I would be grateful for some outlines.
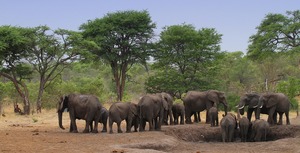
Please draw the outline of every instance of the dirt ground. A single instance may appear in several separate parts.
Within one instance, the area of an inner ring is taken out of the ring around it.
[[[201,115],[202,123],[187,125],[163,126],[161,131],[156,131],[152,132],[148,131],[143,132],[123,133],[120,134],[116,133],[116,124],[114,124],[114,134],[103,133],[93,134],[92,133],[86,134],[82,133],[85,124],[83,120],[76,120],[80,133],[70,133],[66,130],[63,130],[58,127],[58,120],[57,113],[53,110],[47,111],[43,110],[42,114],[36,114],[27,116],[23,116],[10,112],[5,111],[5,116],[0,116],[0,152],[6,153],[7,152],[63,152],[69,153],[84,152],[95,152],[112,153],[131,152],[135,153],[146,152],[152,153],[165,152],[192,153],[203,153],[207,152],[211,153],[218,152],[236,152],[243,153],[241,152],[251,153],[258,152],[262,153],[266,152],[279,153],[292,153],[296,152],[300,153],[300,117],[296,117],[296,113],[291,113],[290,117],[292,125],[287,126],[285,125],[272,127],[272,132],[267,138],[271,141],[263,142],[252,142],[242,143],[237,139],[232,143],[221,143],[220,127],[211,127],[207,124],[203,123],[204,119]],[[69,127],[69,118],[68,113],[64,113],[63,120],[63,125],[68,129]],[[122,123],[123,131],[125,130],[125,123]],[[99,128],[103,128],[101,124]]]

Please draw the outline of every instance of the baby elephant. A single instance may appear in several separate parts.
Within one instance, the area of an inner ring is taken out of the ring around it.
[[[270,126],[268,122],[262,119],[258,119],[252,122],[251,131],[251,140],[252,140],[256,142],[261,141],[266,141],[267,135],[270,129]]]
[[[234,132],[236,128],[237,130],[237,121],[235,115],[231,113],[227,113],[227,115],[222,118],[220,122],[222,138],[223,143],[224,142],[232,142],[234,138]]]
[[[137,132],[138,123],[137,104],[136,104],[129,102],[116,102],[111,105],[109,109],[109,123],[110,133],[113,133],[112,126],[114,122],[116,122],[118,127],[118,133],[122,133],[121,127],[120,127],[122,120],[126,120],[126,132],[131,132],[131,127],[134,126],[135,128],[135,132]]]
[[[218,112],[217,107],[212,107],[210,108],[208,113],[211,124],[211,127],[218,126],[219,119],[218,118]]]
[[[107,109],[104,107],[102,107],[100,111],[102,112],[100,113],[101,115],[99,122],[103,124],[103,128],[101,132],[107,132],[107,124],[108,114],[109,114]]]
[[[242,117],[239,121],[239,125],[241,140],[242,142],[246,142],[247,140],[248,132],[250,124],[250,122],[247,117]]]
[[[177,125],[179,120],[179,116],[180,118],[180,124],[184,124],[185,113],[185,109],[183,104],[174,104],[172,107],[172,111],[174,119],[174,124]]]

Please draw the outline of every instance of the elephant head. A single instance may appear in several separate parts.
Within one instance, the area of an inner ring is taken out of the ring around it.
[[[213,103],[211,104],[216,107],[217,107],[218,104],[221,103],[225,106],[224,107],[225,115],[227,115],[227,109],[228,105],[226,100],[225,93],[223,92],[218,91],[214,90],[210,90],[209,92],[208,90],[207,96],[208,100]]]
[[[239,103],[236,107],[239,109],[239,113],[242,115],[244,115],[244,107],[247,106],[249,107],[247,108],[254,108],[258,107],[259,95],[254,93],[248,93],[250,94],[246,94],[240,98],[240,102]]]
[[[169,109],[168,102],[168,97],[169,99],[168,94],[159,94],[159,96],[161,100],[163,107],[165,111]]]
[[[277,98],[279,97],[275,97],[278,95],[271,93],[264,93],[266,94],[262,94],[259,98],[258,107],[261,108],[265,105],[266,108],[274,107],[273,106],[278,104],[279,100]]]
[[[61,97],[59,103],[58,101],[57,110],[59,123],[59,127],[62,129],[65,129],[62,124],[62,114],[67,107],[68,109],[68,96],[65,96],[65,95]]]

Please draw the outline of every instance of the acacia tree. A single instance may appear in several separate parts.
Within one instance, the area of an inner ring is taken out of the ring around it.
[[[260,59],[269,56],[273,55],[273,53],[292,51],[296,51],[300,49],[300,9],[295,11],[287,11],[285,16],[281,14],[268,14],[257,28],[257,33],[250,37],[250,45],[248,46],[248,50],[247,55],[252,59]]]
[[[160,71],[155,75],[150,77],[146,84],[147,92],[158,92],[165,91],[175,96],[181,96],[181,94],[190,90],[204,90],[213,86],[213,80],[210,78],[214,72],[213,69],[216,67],[210,66],[217,57],[220,50],[221,35],[214,30],[216,29],[204,28],[197,30],[191,25],[184,24],[180,25],[175,25],[164,28],[160,35],[160,39],[157,44],[157,48],[153,55],[156,61],[152,66]]]
[[[287,78],[288,73],[286,73],[282,62],[287,61],[279,59],[287,58],[286,53],[291,54],[296,54],[296,52],[299,52],[300,46],[300,9],[295,11],[287,11],[286,16],[281,14],[268,14],[257,28],[257,33],[250,37],[250,45],[248,46],[248,50],[247,55],[250,59],[258,61],[260,70],[264,76],[263,80],[265,80],[265,90],[275,90],[274,84],[282,79]],[[273,84],[271,87],[269,85]]]
[[[83,40],[81,35],[77,32],[61,29],[53,31],[47,26],[40,26],[33,28],[34,34],[29,36],[30,38],[30,45],[28,48],[28,53],[25,59],[33,66],[34,70],[38,72],[39,76],[39,88],[37,100],[36,105],[37,113],[41,112],[42,104],[42,97],[44,90],[56,77],[60,75],[63,70],[74,61],[79,60],[81,54],[83,54],[86,49],[93,45],[93,44]]]
[[[25,80],[30,78],[32,71],[28,64],[23,60],[27,55],[27,51],[29,44],[30,40],[27,36],[33,33],[32,29],[26,28],[7,26],[2,26],[0,29],[0,58],[1,64],[0,75],[8,79],[13,82],[13,84],[21,98],[23,99],[24,107],[24,113],[29,115],[30,111],[29,93],[26,85]]]
[[[137,63],[141,63],[145,64],[147,59],[148,59],[149,53],[148,51],[151,38],[153,37],[153,30],[156,26],[151,20],[148,11],[119,11],[115,13],[109,13],[102,18],[93,20],[81,25],[80,29],[82,30],[83,36],[89,40],[93,40],[99,47],[99,49],[90,51],[94,54],[100,59],[102,59],[111,66],[115,84],[117,96],[117,100],[121,101],[123,96],[126,78],[126,72],[130,69],[133,64]]]

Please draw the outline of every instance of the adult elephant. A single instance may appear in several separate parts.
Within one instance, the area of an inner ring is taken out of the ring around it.
[[[161,93],[159,93],[163,96],[167,102],[168,106],[166,110],[164,112],[163,124],[166,125],[171,124],[169,125],[173,125],[174,124],[173,117],[174,119],[172,111],[173,102],[173,98],[170,94],[163,92]],[[168,122],[169,121],[171,122]]]
[[[206,123],[210,123],[210,121],[208,115],[208,111],[211,107],[216,106],[220,103],[222,103],[224,106],[225,116],[227,113],[227,103],[224,92],[222,92],[215,90],[209,90],[207,91],[202,92],[196,91],[189,91],[183,99],[184,104],[185,108],[185,112],[186,122],[187,124],[191,124],[191,115],[195,112],[200,112],[206,110]]]
[[[138,104],[138,112],[140,121],[139,130],[140,131],[144,131],[145,129],[146,122],[150,123],[149,124],[149,130],[151,131],[155,130],[159,130],[161,129],[161,125],[163,121],[164,113],[168,108],[168,104],[167,99],[164,94],[149,94],[144,96],[140,99],[140,100]]]
[[[126,120],[126,131],[127,133],[131,132],[131,127],[134,125],[135,127],[135,131],[137,131],[137,124],[138,116],[137,109],[137,104],[136,104],[129,102],[116,102],[111,105],[109,109],[109,123],[110,133],[113,133],[112,126],[114,122],[116,122],[118,127],[118,133],[122,133],[121,126],[121,122],[124,120]],[[134,124],[132,123],[135,123],[135,126]]]
[[[242,115],[244,115],[244,110],[246,106],[247,108],[247,117],[250,122],[251,122],[251,118],[254,111],[255,114],[255,119],[260,119],[260,113],[264,114],[268,114],[269,110],[264,106],[260,107],[261,106],[258,106],[260,95],[261,97],[261,94],[255,93],[248,93],[241,96],[239,104],[236,106],[239,110],[239,113]],[[277,121],[277,113],[274,113],[273,116],[273,120],[276,121]]]
[[[268,123],[272,125],[276,123],[276,122],[272,116],[277,113],[279,114],[279,120],[278,124],[281,125],[282,125],[282,119],[283,113],[285,114],[286,118],[286,124],[289,125],[290,123],[289,116],[290,104],[291,104],[287,96],[282,93],[265,93],[261,95],[259,99],[258,106],[259,108],[266,107],[264,108],[268,109]],[[258,113],[260,113],[259,111]]]
[[[93,122],[94,120],[94,129],[91,125],[91,131],[94,133],[98,133],[98,123],[100,119],[102,106],[97,97],[92,95],[71,94],[70,94],[66,96],[62,96],[58,104],[58,115],[59,127],[63,129],[65,129],[62,124],[62,115],[65,109],[69,110],[70,121],[71,119],[70,126],[70,132],[77,133],[78,133],[76,122],[75,120],[78,119],[83,119],[86,121],[85,128],[83,132],[83,133],[87,133],[90,132],[89,127]]]

